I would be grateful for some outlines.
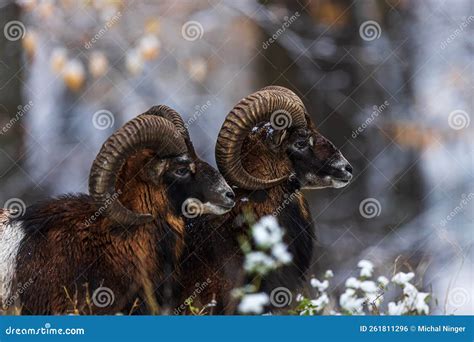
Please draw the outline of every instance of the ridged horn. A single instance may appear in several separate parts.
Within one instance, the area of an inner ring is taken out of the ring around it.
[[[268,86],[261,89],[259,90],[279,91],[285,94],[290,97],[296,102],[300,103],[300,104],[304,110],[306,115],[308,115],[305,107],[300,97],[295,93],[291,90],[285,87],[273,85],[272,86]]]
[[[127,225],[141,224],[154,220],[151,214],[136,213],[123,206],[118,199],[114,198],[116,181],[119,173],[127,159],[133,154],[140,150],[149,148],[155,150],[159,158],[184,154],[187,150],[184,140],[178,132],[173,123],[166,119],[154,116],[144,115],[132,119],[119,129],[106,140],[92,165],[89,178],[89,193],[105,210],[106,215],[116,222]]]
[[[139,115],[151,115],[164,118],[172,122],[177,130],[181,135],[184,139],[190,153],[195,156],[196,155],[194,147],[190,138],[189,132],[184,121],[183,120],[181,115],[175,110],[165,105],[155,105],[145,112]]]
[[[294,99],[283,92],[270,89],[258,91],[241,100],[230,112],[227,116],[222,126],[217,139],[216,148],[216,160],[219,170],[230,183],[249,190],[255,190],[268,188],[279,184],[287,179],[289,175],[284,176],[276,179],[266,180],[257,178],[249,174],[244,168],[241,161],[241,151],[244,140],[254,127],[260,123],[265,122],[270,122],[274,128],[278,130],[291,128],[294,129],[307,127],[304,109],[299,102]]]

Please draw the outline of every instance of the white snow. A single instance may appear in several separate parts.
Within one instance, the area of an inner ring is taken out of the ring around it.
[[[405,284],[414,278],[414,276],[415,276],[413,272],[406,273],[402,272],[399,272],[392,277],[392,282],[400,285],[404,285]]]
[[[263,216],[252,228],[252,234],[255,241],[258,247],[264,248],[268,248],[281,241],[283,237],[283,231],[279,225],[275,217],[271,216]]]
[[[360,272],[360,276],[363,277],[371,277],[373,272],[374,266],[372,262],[362,259],[364,260],[360,260],[357,266],[361,269]]]
[[[312,278],[310,281],[311,286],[318,289],[318,291],[322,292],[328,289],[329,284],[328,280],[326,280],[322,281],[322,282],[315,278]]]
[[[274,258],[279,262],[283,264],[287,264],[292,261],[292,257],[291,253],[288,252],[287,245],[281,242],[279,242],[272,247],[272,251],[271,251]]]
[[[238,312],[245,314],[262,314],[264,310],[265,305],[269,304],[269,296],[265,293],[256,293],[252,294],[248,294],[244,295],[238,307]]]

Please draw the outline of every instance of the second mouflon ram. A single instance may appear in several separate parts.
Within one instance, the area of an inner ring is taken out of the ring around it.
[[[231,314],[236,312],[236,301],[232,294],[234,289],[242,286],[250,281],[242,272],[245,257],[241,249],[240,238],[249,233],[249,223],[245,218],[251,216],[255,221],[267,215],[276,217],[278,224],[286,230],[285,241],[293,258],[291,263],[262,278],[260,290],[269,293],[277,287],[284,287],[293,292],[300,288],[306,272],[310,266],[315,240],[313,221],[307,202],[300,189],[343,188],[352,179],[352,167],[335,146],[318,132],[299,97],[288,89],[272,85],[243,98],[228,114],[219,133],[216,145],[216,160],[219,169],[230,185],[235,186],[237,204],[228,214],[213,218],[202,218],[192,223],[188,229],[190,237],[183,260],[183,299],[191,296],[195,297],[195,305],[205,305],[215,299],[218,305],[212,310],[218,314]],[[208,285],[196,296],[195,284],[205,280]]]

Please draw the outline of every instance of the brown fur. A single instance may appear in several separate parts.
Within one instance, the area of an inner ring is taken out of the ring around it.
[[[253,176],[262,179],[275,179],[290,175],[285,182],[267,189],[254,191],[240,189],[236,191],[237,204],[230,213],[221,217],[204,219],[190,224],[188,228],[188,242],[182,267],[184,288],[182,302],[187,296],[195,297],[195,284],[210,278],[210,284],[200,294],[197,299],[198,303],[208,304],[214,296],[218,300],[214,313],[236,313],[236,301],[231,297],[232,289],[251,283],[252,279],[244,273],[243,266],[244,258],[239,241],[243,236],[248,237],[250,224],[269,214],[276,217],[280,226],[286,229],[285,241],[293,258],[291,263],[263,277],[260,282],[259,290],[270,294],[274,288],[282,286],[294,293],[299,289],[304,279],[305,271],[309,268],[315,243],[313,223],[307,202],[300,190],[301,188],[316,189],[327,187],[341,187],[346,185],[352,177],[352,167],[333,144],[318,132],[310,117],[306,114],[307,127],[283,130],[273,130],[269,123],[260,125],[252,130],[244,141],[239,158],[244,169]]]
[[[102,216],[88,224],[87,220],[100,208],[89,196],[70,196],[51,201],[28,208],[24,216],[20,218],[27,233],[18,255],[17,284],[32,283],[21,296],[24,314],[63,314],[68,313],[107,314],[138,312],[156,312],[156,303],[171,305],[163,302],[166,289],[176,278],[174,262],[180,257],[184,244],[184,221],[169,202],[164,184],[160,186],[147,184],[140,175],[143,165],[150,161],[150,153],[143,152],[132,158],[127,162],[120,175],[116,190],[121,192],[119,199],[123,205],[134,211],[153,214],[155,220],[151,223],[126,228]],[[94,290],[102,286],[112,289],[115,301],[110,305],[102,308],[94,304],[92,298]]]
[[[294,184],[288,182],[269,189],[251,192],[243,189],[236,191],[237,204],[229,214],[220,217],[204,220],[193,226],[189,232],[189,246],[182,266],[183,270],[183,276],[182,280],[184,287],[182,301],[193,294],[196,283],[200,283],[208,278],[212,281],[200,294],[196,300],[197,304],[205,305],[215,297],[218,303],[214,313],[221,314],[235,312],[235,302],[231,296],[231,290],[242,285],[247,281],[242,269],[243,257],[238,241],[238,236],[247,236],[249,229],[248,223],[242,222],[243,214],[250,213],[255,220],[267,215],[272,215],[288,196],[299,189]],[[277,275],[277,282],[282,282],[290,288],[295,288],[308,265],[312,254],[313,232],[308,206],[302,194],[297,192],[290,204],[285,207],[278,216],[278,220],[287,230],[286,241],[294,257],[294,264],[281,270],[283,274],[288,273],[288,279],[282,279]],[[268,133],[265,128],[261,128],[255,132],[249,135],[245,141],[242,150],[242,164],[249,173],[259,178],[270,179],[277,178],[289,173],[292,168],[291,162],[285,154],[279,153],[270,148],[263,142]]]

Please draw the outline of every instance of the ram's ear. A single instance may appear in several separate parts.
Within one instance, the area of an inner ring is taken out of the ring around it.
[[[283,142],[287,136],[287,130],[285,129],[281,130],[276,130],[272,133],[271,138],[271,143],[273,147],[279,147]]]
[[[142,178],[146,181],[148,181],[157,184],[161,181],[162,177],[168,168],[169,164],[169,160],[165,159],[155,159],[157,160],[153,160],[146,164],[145,168],[142,171]]]

